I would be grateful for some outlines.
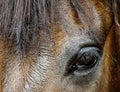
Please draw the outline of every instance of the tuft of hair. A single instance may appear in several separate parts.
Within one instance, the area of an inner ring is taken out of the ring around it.
[[[47,31],[49,34],[49,29],[51,29],[47,26],[52,23],[53,9],[53,0],[0,0],[0,38],[5,38],[3,39],[11,40],[14,44],[15,45],[18,52],[23,52],[28,48],[30,44],[36,42],[35,44],[37,44],[38,40],[40,36],[46,35]]]

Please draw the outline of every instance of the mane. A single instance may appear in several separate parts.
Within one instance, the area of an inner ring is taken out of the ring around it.
[[[39,37],[47,34],[48,36],[50,27],[49,25],[53,23],[52,21],[53,11],[54,10],[53,5],[53,0],[1,0],[0,3],[0,37],[4,39],[10,40],[15,45],[17,50],[19,50],[19,52],[25,52],[29,46],[30,43],[37,44]]]
[[[113,38],[112,36],[113,41],[111,42],[113,42],[111,48],[112,46],[111,50],[112,48],[112,57],[114,57],[114,61],[113,61],[111,66],[112,68],[111,73],[112,77],[111,78],[110,89],[108,90],[112,90],[109,92],[118,92],[120,87],[118,86],[120,83],[120,76],[119,78],[120,74],[120,0],[111,0],[112,7],[114,18],[114,25],[113,23],[114,27],[112,31],[114,32],[112,32],[113,34]]]

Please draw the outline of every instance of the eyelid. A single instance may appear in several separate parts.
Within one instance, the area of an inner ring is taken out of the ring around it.
[[[102,50],[102,46],[98,43],[94,42],[91,41],[91,42],[80,44],[79,47],[81,49],[87,47],[96,47],[100,49],[101,50]]]

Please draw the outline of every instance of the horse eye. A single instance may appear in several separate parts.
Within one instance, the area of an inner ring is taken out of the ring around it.
[[[92,67],[96,64],[99,58],[99,51],[98,50],[94,48],[91,48],[87,49],[89,48],[85,48],[83,49],[79,52],[77,57],[75,61],[75,65],[79,68],[84,68],[84,69]]]
[[[91,73],[91,71],[92,73],[94,69],[95,71],[95,68],[98,64],[100,60],[101,52],[101,50],[99,48],[95,47],[83,47],[85,48],[81,48],[78,53],[74,56],[75,57],[71,59],[68,65],[67,71],[70,73],[72,73],[76,75],[82,76],[83,75],[87,75]]]

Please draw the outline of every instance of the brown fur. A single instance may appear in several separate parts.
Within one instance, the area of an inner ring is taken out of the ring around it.
[[[0,92],[61,92],[118,92],[120,87],[119,88],[120,82],[120,34],[120,0],[60,0],[1,0],[0,3]],[[102,49],[102,53],[101,62],[96,71],[93,77],[88,77],[89,82],[86,84],[79,82],[79,78],[72,75],[70,76],[63,76],[66,71],[67,63],[74,53],[76,53],[79,47],[85,42],[91,40],[95,43]]]

